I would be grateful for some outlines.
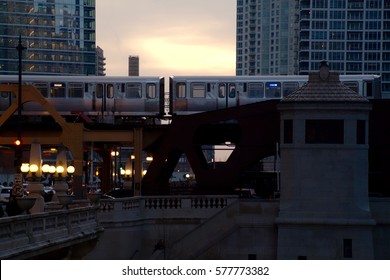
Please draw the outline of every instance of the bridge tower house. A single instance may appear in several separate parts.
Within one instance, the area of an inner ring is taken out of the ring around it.
[[[276,222],[278,226],[278,240],[277,259],[373,259],[373,251],[372,228],[375,223],[370,214],[368,195],[368,118],[371,107],[367,99],[357,94],[349,88],[341,84],[338,73],[330,71],[326,63],[322,63],[319,72],[310,73],[308,84],[283,99],[278,108],[281,114],[281,144],[280,148],[281,158],[281,187],[280,210]]]

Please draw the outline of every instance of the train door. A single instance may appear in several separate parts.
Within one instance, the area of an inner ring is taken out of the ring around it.
[[[104,117],[111,115],[109,114],[115,112],[114,88],[113,84],[106,84],[98,83],[97,85],[96,83],[95,101],[95,105],[96,111],[98,111],[101,116]]]
[[[237,100],[236,84],[234,83],[219,83],[218,86],[218,109],[220,109],[232,107],[237,105]]]

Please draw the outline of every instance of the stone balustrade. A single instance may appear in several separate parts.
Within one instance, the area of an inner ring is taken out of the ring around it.
[[[128,222],[144,219],[173,218],[183,218],[204,219],[226,207],[238,199],[239,197],[230,195],[219,196],[206,195],[208,196],[155,196],[139,197],[112,199],[101,199],[97,205],[98,209],[100,209],[99,216],[99,220],[103,222],[125,221]]]
[[[69,246],[97,238],[102,229],[99,225],[97,218],[97,208],[88,206],[64,210],[59,210],[34,214],[21,215],[10,217],[5,217],[0,219],[0,259],[25,259],[32,258],[40,254],[60,249]]]
[[[97,202],[90,202],[86,200],[74,200],[66,210],[62,204],[54,203],[45,203],[45,212],[0,218],[0,259],[28,259],[67,247],[97,238],[104,227],[113,228],[134,224],[138,226],[141,221],[174,220],[198,221],[205,220],[226,208],[237,200],[238,196],[150,196],[146,197],[137,197],[114,199],[101,199]]]

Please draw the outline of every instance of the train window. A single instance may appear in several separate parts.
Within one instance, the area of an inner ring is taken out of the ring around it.
[[[96,98],[102,99],[103,97],[103,88],[104,90],[103,84],[97,84],[96,87]]]
[[[225,84],[219,84],[218,87],[218,97],[221,98],[225,98],[226,96],[226,88]]]
[[[264,96],[264,84],[262,83],[248,83],[248,97],[251,98],[263,98]]]
[[[48,88],[47,83],[33,83],[34,87],[40,91],[42,95],[42,96],[47,97],[48,97]]]
[[[354,81],[350,81],[352,82],[343,82],[343,86],[344,85],[348,87],[357,93],[359,93],[359,91],[358,82]]]
[[[279,82],[267,82],[265,85],[265,97],[268,98],[276,98],[281,97],[281,83]]]
[[[106,96],[109,100],[110,99],[114,98],[114,85],[112,84],[108,84],[107,87],[107,91]]]
[[[176,98],[185,98],[186,96],[186,84],[184,83],[177,83],[176,86]]]
[[[192,83],[191,86],[191,97],[196,98],[204,98],[206,96],[205,85],[204,83]]]
[[[299,88],[299,83],[297,82],[284,82],[283,85],[283,97],[285,97],[287,96]]]
[[[236,85],[234,84],[229,84],[229,98],[235,98],[236,96]]]
[[[141,84],[139,83],[129,83],[127,84],[126,93],[126,98],[141,98],[142,96],[142,91]]]
[[[83,98],[84,94],[83,93],[84,87],[82,83],[69,83],[68,86],[68,94],[69,98]]]
[[[50,97],[53,98],[63,98],[67,95],[65,95],[65,90],[66,88],[64,83],[51,83],[50,86]]]
[[[146,97],[149,99],[155,99],[156,97],[156,85],[151,83],[148,83],[146,86]]]

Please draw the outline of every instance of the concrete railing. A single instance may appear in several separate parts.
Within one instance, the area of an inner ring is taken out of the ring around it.
[[[30,258],[76,244],[97,238],[102,229],[99,225],[97,218],[97,208],[88,206],[84,207],[33,214],[20,215],[11,217],[5,217],[0,219],[0,259],[26,259]]]
[[[198,219],[205,219],[218,212],[238,199],[238,196],[231,196],[227,195],[223,196],[216,196],[208,195],[206,196],[156,196],[138,197],[118,199],[101,199],[97,205],[100,210],[99,215],[99,219],[102,223],[107,222],[116,222],[133,221],[149,219],[162,219],[166,218],[173,219],[177,218]]]

